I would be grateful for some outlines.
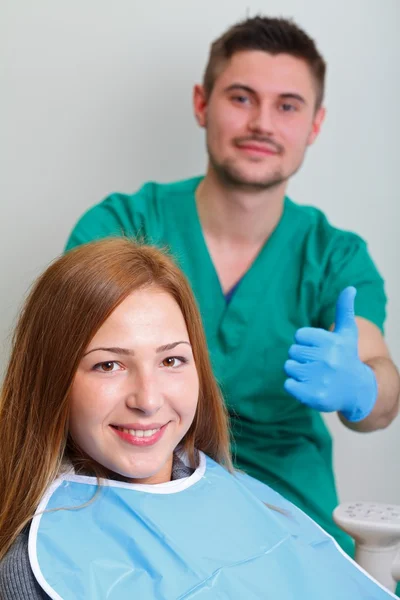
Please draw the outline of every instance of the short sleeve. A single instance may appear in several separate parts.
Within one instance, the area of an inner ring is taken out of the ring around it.
[[[138,239],[146,236],[145,226],[146,212],[150,203],[147,202],[151,189],[149,185],[145,185],[139,191],[132,195],[114,193],[100,203],[88,210],[79,220],[72,231],[65,247],[66,252],[77,246],[97,240],[110,237],[126,237]]]
[[[335,321],[336,302],[341,291],[349,286],[354,286],[357,290],[355,302],[355,314],[368,320],[376,325],[383,333],[386,314],[386,304],[387,300],[384,285],[384,281],[370,255],[365,241],[357,235],[350,233],[340,232],[332,241],[326,263],[320,296],[320,308],[318,322],[318,326],[329,329]]]

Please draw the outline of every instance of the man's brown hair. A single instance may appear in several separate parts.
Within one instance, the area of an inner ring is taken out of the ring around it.
[[[308,65],[315,80],[317,91],[316,109],[320,107],[323,100],[325,83],[326,63],[317,49],[314,40],[310,37],[291,20],[257,16],[240,22],[232,26],[221,36],[212,43],[208,61],[204,75],[203,83],[207,100],[210,96],[216,80],[228,60],[238,52],[255,50],[262,51],[273,55],[282,54],[287,54],[305,61]]]

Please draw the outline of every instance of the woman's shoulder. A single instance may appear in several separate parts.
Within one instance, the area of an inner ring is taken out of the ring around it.
[[[16,539],[4,557],[0,562],[0,598],[3,600],[19,600],[23,599],[36,600],[47,600],[49,597],[42,589],[37,582],[33,574],[30,564],[28,552],[28,543],[29,529],[25,529]]]

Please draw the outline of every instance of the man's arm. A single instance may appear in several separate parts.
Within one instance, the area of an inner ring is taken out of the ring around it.
[[[354,310],[356,288],[349,286],[340,293],[336,306],[335,324],[328,330],[310,327],[300,328],[295,335],[295,343],[289,348],[289,358],[285,364],[285,370],[288,377],[284,385],[285,389],[301,402],[309,407],[322,412],[338,412],[341,419],[346,426],[356,431],[370,431],[386,427],[397,414],[399,395],[399,376],[389,356],[388,350],[378,327],[365,318],[356,317]]]
[[[366,319],[359,317],[355,317],[358,328],[359,339],[358,344],[360,360],[374,371],[378,388],[378,396],[372,412],[364,419],[358,422],[350,422],[339,412],[339,417],[343,424],[350,429],[360,432],[370,432],[387,427],[394,419],[398,413],[399,407],[400,379],[398,371],[391,358],[382,334],[378,327]]]

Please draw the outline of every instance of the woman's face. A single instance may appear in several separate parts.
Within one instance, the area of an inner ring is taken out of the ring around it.
[[[194,419],[199,393],[199,381],[186,326],[181,310],[171,295],[156,287],[148,287],[131,293],[114,311],[101,327],[89,344],[78,368],[72,387],[70,425],[70,434],[79,447],[95,461],[115,473],[140,483],[161,483],[171,480],[173,451],[185,435]]]

